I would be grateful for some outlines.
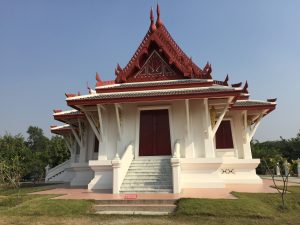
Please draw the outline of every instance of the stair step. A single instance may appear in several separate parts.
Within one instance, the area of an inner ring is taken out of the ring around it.
[[[142,162],[132,162],[132,165],[140,166],[147,165],[147,166],[150,165],[157,166],[172,165],[168,162],[144,162],[140,161]]]
[[[155,169],[164,168],[171,168],[171,165],[155,165],[151,164],[150,166],[150,164],[146,165],[148,164],[144,164],[138,165],[140,164],[133,164],[135,165],[131,165],[131,167],[138,168],[157,168]]]
[[[148,169],[143,168],[137,169],[130,169],[132,168],[128,169],[128,172],[141,172],[146,173],[144,172],[155,173],[165,173],[167,174],[172,173],[172,170],[163,170],[157,169],[157,170],[149,168],[151,169]]]
[[[153,158],[143,158],[139,157],[141,158],[137,158],[133,161],[135,162],[144,161],[157,161],[155,162],[164,161],[170,161],[171,158],[155,158],[157,159]]]
[[[147,211],[164,212],[168,212],[170,213],[174,211],[176,207],[176,205],[155,205],[146,204],[148,205],[138,204],[130,204],[126,205],[122,204],[118,205],[113,205],[107,204],[109,205],[95,205],[94,208],[97,212],[100,211]]]
[[[172,187],[172,185],[168,184],[155,185],[139,184],[125,184],[121,186],[123,187],[121,188],[127,188],[125,189],[130,188],[135,189],[144,188],[159,189],[171,189]]]
[[[170,180],[153,180],[155,179],[151,180],[142,180],[138,179],[140,180],[134,179],[136,180],[125,180],[124,179],[123,184],[132,184],[130,183],[139,184],[141,183],[146,184],[154,184],[152,185],[161,184],[169,184],[173,182]]]
[[[134,190],[157,190],[168,189],[166,190],[172,189],[172,186],[170,185],[167,185],[163,186],[127,186],[129,187],[125,186],[123,186],[122,185],[121,190],[126,190],[124,189],[129,190],[127,189]]]
[[[129,173],[150,173],[161,174],[165,174],[169,175],[173,172],[171,171],[164,171],[154,170],[148,169],[150,170],[145,169],[135,170],[137,169],[131,170],[133,169],[129,169],[128,172]]]
[[[158,180],[156,179],[163,180],[173,180],[171,179],[173,178],[168,175],[151,175],[145,174],[147,175],[127,175],[124,180],[154,180],[152,179]]]
[[[163,216],[171,214],[172,213],[167,212],[163,212],[149,211],[97,211],[96,214],[107,215],[135,215],[152,216]]]
[[[145,188],[132,188],[124,189],[126,188],[121,188],[120,192],[123,193],[139,193],[137,192],[142,193],[140,192],[145,193],[150,193],[154,192],[161,193],[172,193],[172,189],[161,189]]]
[[[106,205],[110,204],[115,205],[119,205],[123,204],[126,205],[135,204],[133,205],[141,204],[148,205],[146,204],[155,205],[168,205],[175,204],[177,200],[175,199],[135,199],[131,200],[119,199],[108,199],[106,200],[95,200],[95,204],[98,205]]]
[[[171,177],[172,175],[172,173],[168,174],[170,173],[165,173],[163,174],[159,172],[135,172],[133,173],[129,173],[125,176],[132,177],[137,177],[135,176],[142,177],[152,176],[159,177]]]

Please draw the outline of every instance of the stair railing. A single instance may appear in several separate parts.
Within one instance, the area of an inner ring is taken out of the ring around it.
[[[171,159],[172,172],[173,182],[173,193],[176,194],[180,193],[181,191],[181,183],[180,185],[181,178],[181,174],[180,157],[180,143],[178,139],[175,143],[173,155]]]
[[[180,150],[180,144],[178,140],[175,142],[175,143],[173,155],[173,158],[180,158],[181,157]]]
[[[57,166],[47,170],[46,176],[45,179],[46,182],[49,181],[49,180],[57,175],[61,174],[63,171],[71,166],[71,161],[70,159],[58,165]]]
[[[134,157],[134,146],[132,143],[127,146],[127,147],[121,158],[121,160],[117,154],[114,160],[112,160],[113,174],[113,193],[115,194],[119,194],[121,185],[126,175],[132,161]]]

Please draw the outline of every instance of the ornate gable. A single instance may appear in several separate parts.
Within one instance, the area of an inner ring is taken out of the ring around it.
[[[143,81],[156,80],[164,80],[175,79],[179,79],[183,76],[177,73],[179,72],[176,73],[174,69],[172,69],[170,65],[162,58],[156,50],[154,50],[141,68],[135,75],[128,79],[128,81],[133,81],[131,82],[145,80]]]
[[[148,31],[142,42],[125,68],[123,68],[118,64],[115,71],[116,77],[115,82],[117,83],[147,81],[147,80],[186,79],[192,78],[207,79],[211,79],[211,66],[209,65],[202,70],[183,52],[173,39],[160,19],[160,10],[157,4],[157,20],[155,24],[152,8],[150,14],[150,19],[151,23]]]

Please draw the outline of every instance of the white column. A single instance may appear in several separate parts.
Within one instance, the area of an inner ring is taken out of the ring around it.
[[[247,127],[244,131],[243,138],[243,154],[244,152],[243,157],[245,159],[252,159],[252,154],[251,150],[250,141],[249,132],[247,131]]]
[[[81,141],[82,145],[81,146],[79,160],[80,163],[86,163],[87,161],[87,132],[86,127],[87,127],[85,123],[83,126],[83,128],[80,122],[79,124],[81,125],[79,125]]]
[[[101,138],[99,141],[98,158],[98,160],[107,160],[107,156],[106,147],[107,138],[108,128],[106,127],[106,131],[104,134],[104,126],[106,126],[106,122],[105,124],[104,119],[109,120],[106,118],[110,115],[107,114],[107,109],[100,105],[97,105],[97,109],[99,122],[100,126],[100,134]]]
[[[205,140],[204,138],[205,153],[205,157],[208,158],[215,158],[215,150],[213,136],[212,128],[211,123],[209,109],[208,100],[207,98],[203,100],[204,104],[205,112],[204,118],[205,128],[204,132]]]
[[[262,111],[260,115],[257,118],[257,120],[253,126],[254,127],[249,126],[247,123],[248,119],[247,116],[247,112],[244,113],[244,128],[243,141],[244,159],[252,159],[252,156],[251,147],[250,143],[259,125],[263,116],[263,113],[266,111]]]
[[[195,158],[195,155],[194,142],[192,138],[191,130],[190,113],[190,103],[188,99],[186,99],[185,102],[186,121],[186,127],[185,144],[185,157],[188,158]]]

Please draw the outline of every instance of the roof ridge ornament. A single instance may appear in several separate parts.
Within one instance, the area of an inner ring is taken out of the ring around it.
[[[224,85],[228,86],[229,77],[228,73],[227,75],[223,83],[224,83]]]
[[[272,98],[274,99],[267,99],[267,102],[274,103],[277,101],[277,98]]]
[[[151,32],[157,31],[155,30],[157,29],[155,24],[154,21],[153,9],[151,6],[150,15],[150,22],[151,20],[150,29]]]
[[[76,97],[77,95],[73,93],[65,93],[65,96],[68,98],[72,97]]]
[[[163,25],[163,23],[160,17],[160,7],[158,3],[157,6],[157,11],[156,9],[157,14],[156,27],[158,28]]]
[[[59,113],[63,111],[60,109],[54,109],[53,112],[55,113]]]
[[[211,79],[212,79],[211,72],[212,74],[212,68],[210,63],[208,61],[203,69],[204,74],[206,78]]]
[[[247,80],[242,91],[242,93],[244,93],[248,94],[249,93],[248,90],[248,82]]]
[[[102,82],[102,81],[98,72],[96,72],[96,81],[98,82]]]
[[[96,82],[97,80],[96,84],[97,88],[99,86],[102,86],[104,82],[102,81],[100,76],[98,72],[96,72]]]
[[[241,87],[242,83],[243,82],[238,82],[240,83],[236,83],[231,85],[232,87],[237,88]]]

